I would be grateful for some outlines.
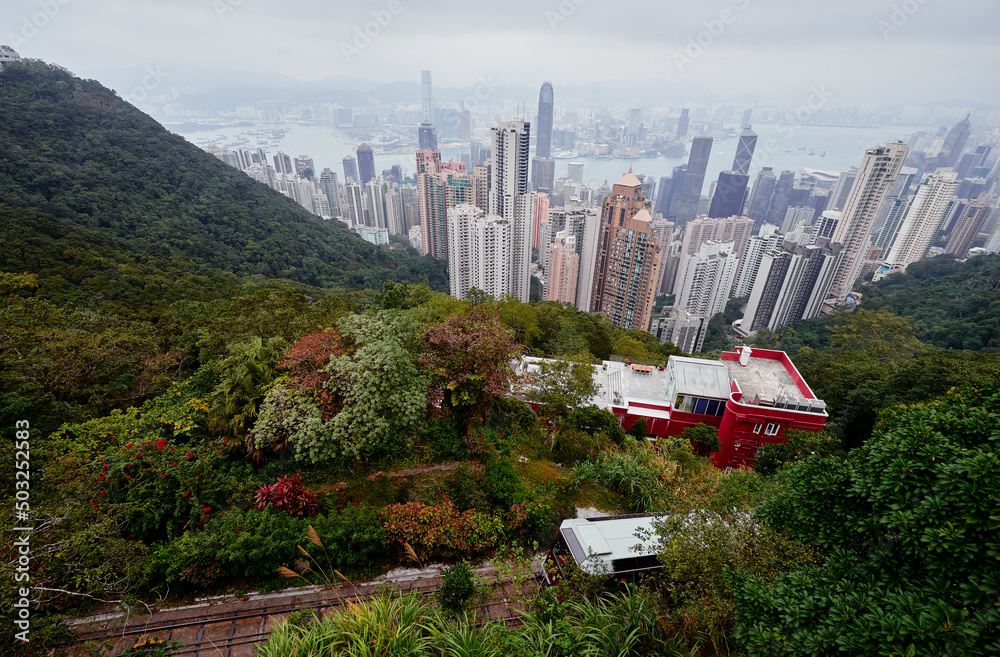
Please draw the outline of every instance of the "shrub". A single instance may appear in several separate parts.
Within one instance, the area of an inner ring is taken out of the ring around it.
[[[490,460],[486,465],[484,469],[482,488],[493,504],[507,508],[512,505],[526,500],[530,495],[517,473],[512,462],[508,459],[495,458]]]
[[[472,511],[459,512],[449,500],[440,504],[431,506],[414,503],[390,505],[381,511],[387,534],[400,546],[407,542],[415,551],[421,559],[449,559],[465,557],[493,549],[502,538],[503,522],[494,522],[487,514],[478,514]]]
[[[490,511],[490,499],[477,480],[478,474],[467,464],[460,464],[446,480],[446,490],[458,509],[462,511],[470,510],[483,511]]]
[[[213,513],[227,506],[234,495],[250,478],[249,464],[228,462],[221,446],[213,442],[195,447],[174,444],[167,440],[127,443],[124,447],[110,450],[92,464],[101,487],[93,504],[109,503],[121,505],[128,515],[127,532],[148,543],[177,536],[186,530],[202,526],[212,518]]]
[[[468,610],[469,604],[478,592],[474,574],[466,562],[460,562],[452,566],[446,567],[443,572],[442,584],[437,594],[438,603],[442,610],[453,616],[459,616]]]
[[[159,546],[150,558],[146,578],[151,583],[161,581],[169,585],[192,586],[208,586],[227,579],[242,578],[266,580],[274,577],[279,566],[294,558],[297,553],[296,545],[304,540],[309,521],[270,511],[251,509],[244,511],[233,511],[209,522],[203,531],[189,531],[170,542]]]
[[[385,562],[388,542],[385,526],[378,509],[368,506],[348,507],[338,512],[331,512],[313,519],[312,524],[323,543],[333,567],[341,571],[353,572],[366,571]]]
[[[256,509],[263,510],[270,506],[291,516],[300,518],[314,516],[318,510],[318,500],[315,493],[305,488],[300,474],[282,476],[273,484],[260,486],[255,496]]]

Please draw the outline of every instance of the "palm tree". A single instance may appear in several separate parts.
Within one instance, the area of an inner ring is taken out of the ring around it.
[[[256,446],[245,442],[254,424],[270,383],[277,377],[276,369],[281,360],[284,349],[288,346],[286,341],[280,337],[268,338],[254,337],[247,341],[231,345],[228,350],[230,355],[219,363],[218,368],[221,379],[209,398],[210,411],[209,420],[209,429],[240,444],[244,444],[248,455],[255,461],[262,460],[263,454]]]

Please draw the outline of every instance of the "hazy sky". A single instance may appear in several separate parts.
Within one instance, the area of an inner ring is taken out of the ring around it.
[[[436,85],[466,87],[485,77],[502,84],[539,85],[544,79],[562,84],[614,79],[646,85],[699,82],[726,99],[805,98],[811,86],[820,86],[853,102],[932,102],[955,99],[1000,105],[1000,2],[993,0],[716,0],[705,1],[513,0],[489,3],[453,0],[298,0],[283,2],[260,0],[4,0],[0,9],[0,42],[12,43],[21,55],[55,62],[82,76],[100,78],[114,68],[139,73],[150,64],[165,72],[199,67],[237,82],[270,73],[308,81],[339,75],[384,81],[419,80],[420,69],[432,69]]]

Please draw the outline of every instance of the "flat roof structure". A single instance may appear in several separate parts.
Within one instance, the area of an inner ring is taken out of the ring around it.
[[[639,561],[643,557],[655,557],[658,539],[652,524],[655,516],[644,515],[635,517],[611,517],[568,519],[561,524],[560,531],[578,565],[589,574],[598,575],[603,563],[609,573],[631,570],[632,566],[645,565],[645,560]],[[639,537],[639,531],[644,534],[646,538]]]
[[[718,361],[673,356],[669,359],[674,373],[677,392],[681,394],[722,399],[727,399],[731,393],[730,375],[726,365]]]

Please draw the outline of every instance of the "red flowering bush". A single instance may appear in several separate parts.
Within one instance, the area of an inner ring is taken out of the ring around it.
[[[270,506],[284,512],[293,517],[310,517],[316,514],[318,510],[318,500],[315,493],[305,488],[301,475],[297,474],[281,476],[275,483],[268,485],[261,485],[256,492],[255,499],[256,509],[263,510]]]
[[[233,493],[246,484],[251,474],[248,464],[230,462],[220,454],[219,446],[213,443],[193,447],[173,444],[167,440],[132,441],[123,447],[110,450],[92,465],[100,487],[95,503],[117,505],[130,518],[124,531],[126,535],[132,534],[147,543],[180,535],[185,530],[200,527],[211,518],[214,512],[227,506]]]

